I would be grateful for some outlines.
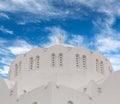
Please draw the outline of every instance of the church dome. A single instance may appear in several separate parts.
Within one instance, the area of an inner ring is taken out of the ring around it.
[[[91,51],[87,49],[80,46],[73,46],[61,44],[57,44],[46,48],[36,48],[24,54],[17,56],[15,60],[14,59],[10,67],[9,78],[9,79],[17,82],[18,86],[19,93],[21,94],[24,89],[26,89],[29,91],[41,85],[45,84],[49,82],[55,82],[62,85],[76,89],[80,89],[81,87],[87,85],[90,80],[94,80],[97,83],[101,83],[110,75],[112,71],[112,67],[110,62],[104,56],[98,52]],[[20,85],[20,90],[19,88]]]

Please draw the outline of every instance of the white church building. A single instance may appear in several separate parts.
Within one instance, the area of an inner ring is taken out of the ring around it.
[[[22,54],[16,57],[16,59],[12,61],[9,72],[9,76],[8,80],[1,78],[0,79],[0,104],[120,104],[120,71],[114,72],[112,72],[112,66],[109,60],[103,56],[103,55],[98,52],[89,50],[80,46],[74,46],[62,44],[60,41],[60,44],[57,44],[49,47],[43,48],[36,48],[24,54]]]

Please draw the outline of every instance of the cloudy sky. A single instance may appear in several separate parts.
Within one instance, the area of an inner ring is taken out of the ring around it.
[[[64,43],[76,46],[82,46],[87,48],[91,50],[98,51],[100,52],[110,60],[113,66],[114,71],[116,71],[120,69],[120,4],[119,0],[0,0],[0,76],[6,78],[8,77],[8,73],[10,62],[18,55],[26,52],[30,50],[35,47],[44,47],[58,43],[57,35],[62,34],[65,38]]]

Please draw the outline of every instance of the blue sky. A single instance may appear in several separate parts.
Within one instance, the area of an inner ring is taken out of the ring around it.
[[[110,60],[113,66],[114,71],[116,71],[120,69],[120,4],[119,0],[0,0],[0,76],[6,78],[8,77],[9,66],[12,60],[18,55],[26,52],[30,50],[35,47],[44,47],[58,43],[58,41],[57,36],[61,34],[65,37],[64,43],[76,46],[82,46],[87,48],[91,50],[98,51],[100,52]]]

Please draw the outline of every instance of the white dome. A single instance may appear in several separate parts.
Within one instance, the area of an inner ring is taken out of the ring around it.
[[[111,73],[112,67],[109,61],[103,56],[98,52],[94,52],[90,51],[89,50],[82,47],[77,47],[68,45],[60,44],[56,44],[58,45],[51,46],[47,48],[36,48],[24,54],[17,57],[16,58],[12,63],[10,68],[9,79],[15,81],[13,80],[17,81],[18,86],[21,86],[20,90],[19,88],[19,93],[22,93],[23,89],[27,89],[29,91],[39,86],[49,82],[55,82],[64,86],[76,89],[80,89],[81,87],[87,85],[90,80],[94,80],[96,83],[100,83],[106,79],[106,77],[110,75]],[[28,80],[29,78],[30,82]]]

